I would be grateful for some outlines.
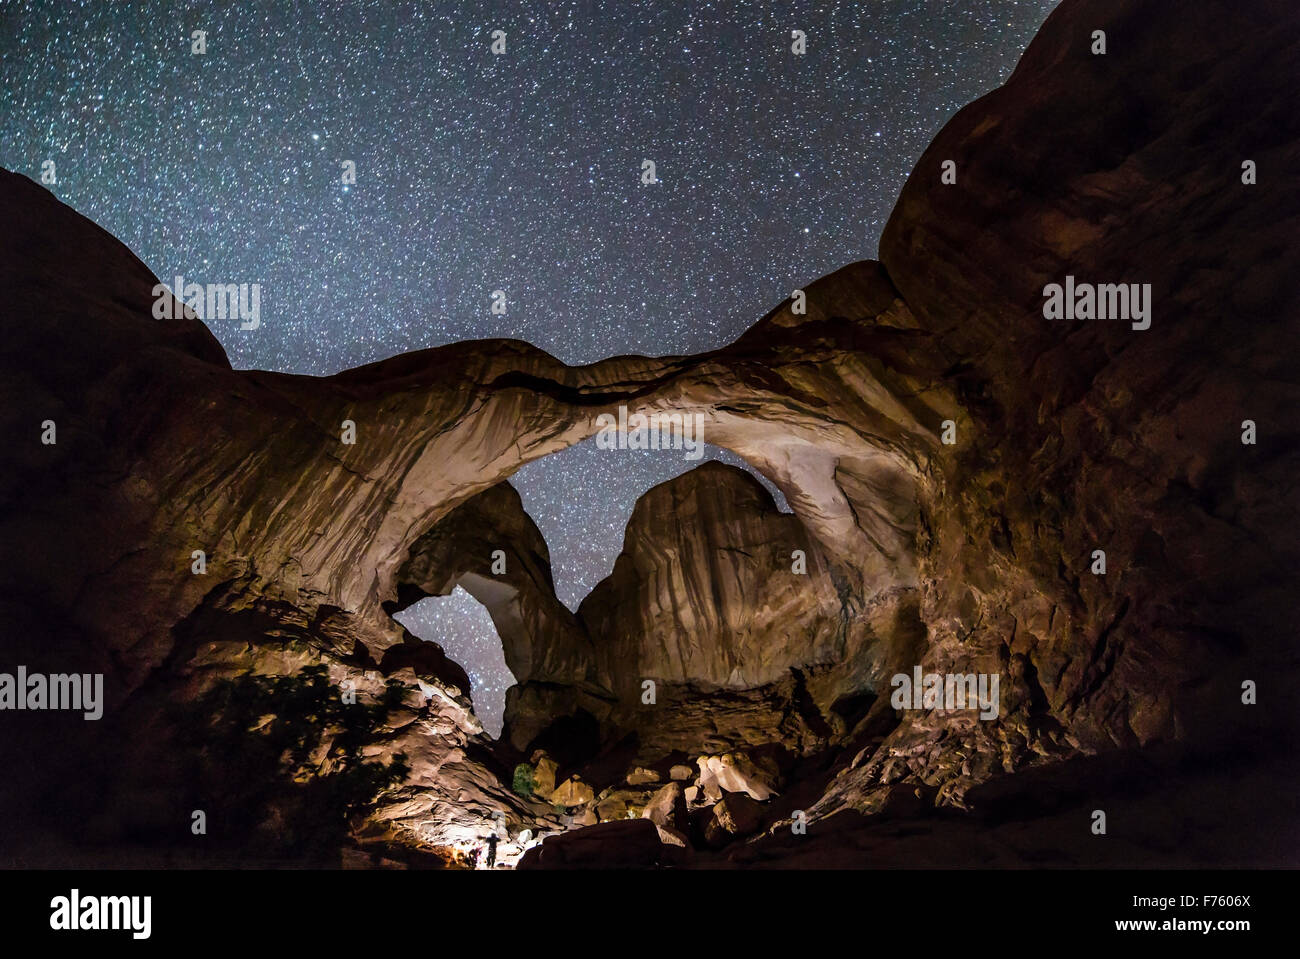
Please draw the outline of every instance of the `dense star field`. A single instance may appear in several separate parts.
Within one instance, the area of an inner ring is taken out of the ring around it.
[[[165,281],[261,284],[260,326],[242,331],[237,320],[209,321],[235,366],[322,375],[407,351],[473,338],[521,338],[574,365],[621,353],[686,353],[721,347],[800,286],[854,260],[874,256],[886,217],[921,151],[955,110],[1003,81],[1056,0],[887,0],[852,3],[351,3],[245,2],[112,4],[94,1],[0,5],[0,164],[39,180],[44,162],[54,162],[54,194],[119,237]],[[696,464],[675,451],[646,454],[597,450],[591,442],[524,468],[513,480],[550,545],[560,599],[573,606],[610,568],[637,495]],[[512,682],[486,614],[460,592],[452,600],[428,600],[402,618],[419,635],[441,642],[470,673],[484,724],[499,729],[502,692]],[[792,53],[792,29],[806,33],[807,54]],[[659,183],[642,184],[643,161],[653,160]],[[505,315],[490,312],[495,290],[505,293]],[[193,53],[194,31],[205,31],[206,53]],[[505,53],[491,52],[496,30],[505,31]],[[355,162],[355,183],[344,183],[344,161]]]

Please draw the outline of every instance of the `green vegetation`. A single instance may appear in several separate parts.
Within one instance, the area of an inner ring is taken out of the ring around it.
[[[531,797],[534,789],[534,769],[529,763],[519,763],[514,770],[512,788],[515,793],[525,798]]]

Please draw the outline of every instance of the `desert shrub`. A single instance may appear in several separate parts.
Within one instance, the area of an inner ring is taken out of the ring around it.
[[[275,677],[246,674],[215,684],[194,703],[182,726],[181,745],[192,768],[190,793],[196,808],[208,810],[209,843],[224,852],[261,859],[300,859],[331,862],[348,841],[350,820],[374,802],[381,792],[406,779],[410,769],[404,754],[396,753],[388,763],[361,758],[361,747],[384,738],[389,714],[400,705],[404,692],[401,682],[391,681],[376,702],[345,702],[340,690],[329,681],[325,666],[310,666],[293,675]]]
[[[512,788],[515,793],[525,798],[532,797],[534,785],[534,769],[529,763],[519,763],[514,770]]]

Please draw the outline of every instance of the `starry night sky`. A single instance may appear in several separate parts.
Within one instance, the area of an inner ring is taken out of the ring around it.
[[[396,2],[0,2],[0,164],[39,180],[42,160],[56,161],[55,195],[123,240],[163,281],[261,283],[261,327],[243,332],[235,320],[210,324],[236,366],[323,375],[407,351],[470,338],[522,338],[573,365],[625,353],[689,353],[725,345],[797,288],[851,261],[875,256],[880,232],[915,159],[954,111],[1003,81],[1056,0],[879,0],[759,3],[633,2],[400,3]],[[674,451],[647,455],[598,451],[590,442],[525,467],[513,480],[550,545],[561,599],[572,606],[609,571],[634,501],[647,488],[695,465]],[[471,674],[480,715],[489,729],[500,728],[500,696],[511,681],[486,614],[461,592],[449,600],[428,600],[402,618],[422,636],[441,642]],[[808,54],[791,53],[791,29],[807,32]],[[659,185],[640,184],[644,159],[655,161]],[[507,315],[490,314],[490,294],[505,291]],[[207,54],[190,52],[194,30],[207,30]],[[356,162],[356,186],[341,183],[343,160]],[[506,32],[506,55],[489,52],[497,28]]]

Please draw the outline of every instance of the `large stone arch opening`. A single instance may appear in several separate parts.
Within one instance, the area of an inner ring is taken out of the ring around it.
[[[765,410],[732,409],[716,403],[699,410],[711,440],[751,471],[706,460],[638,496],[617,561],[574,610],[557,598],[547,545],[511,483],[501,482],[471,497],[416,538],[396,574],[398,601],[388,604],[393,612],[427,595],[445,595],[459,586],[486,608],[501,638],[506,662],[518,683],[508,693],[506,741],[525,754],[559,722],[594,715],[607,744],[633,734],[653,753],[717,751],[784,738],[795,741],[795,753],[813,752],[851,734],[878,701],[875,692],[887,670],[917,661],[924,634],[917,591],[916,538],[923,497],[916,457],[851,428]],[[702,715],[725,700],[735,722],[701,737]],[[653,713],[637,708],[647,680],[674,706]],[[657,399],[628,407],[630,417],[673,408]],[[780,712],[793,717],[781,731],[759,728]],[[619,451],[602,453],[617,463]]]

